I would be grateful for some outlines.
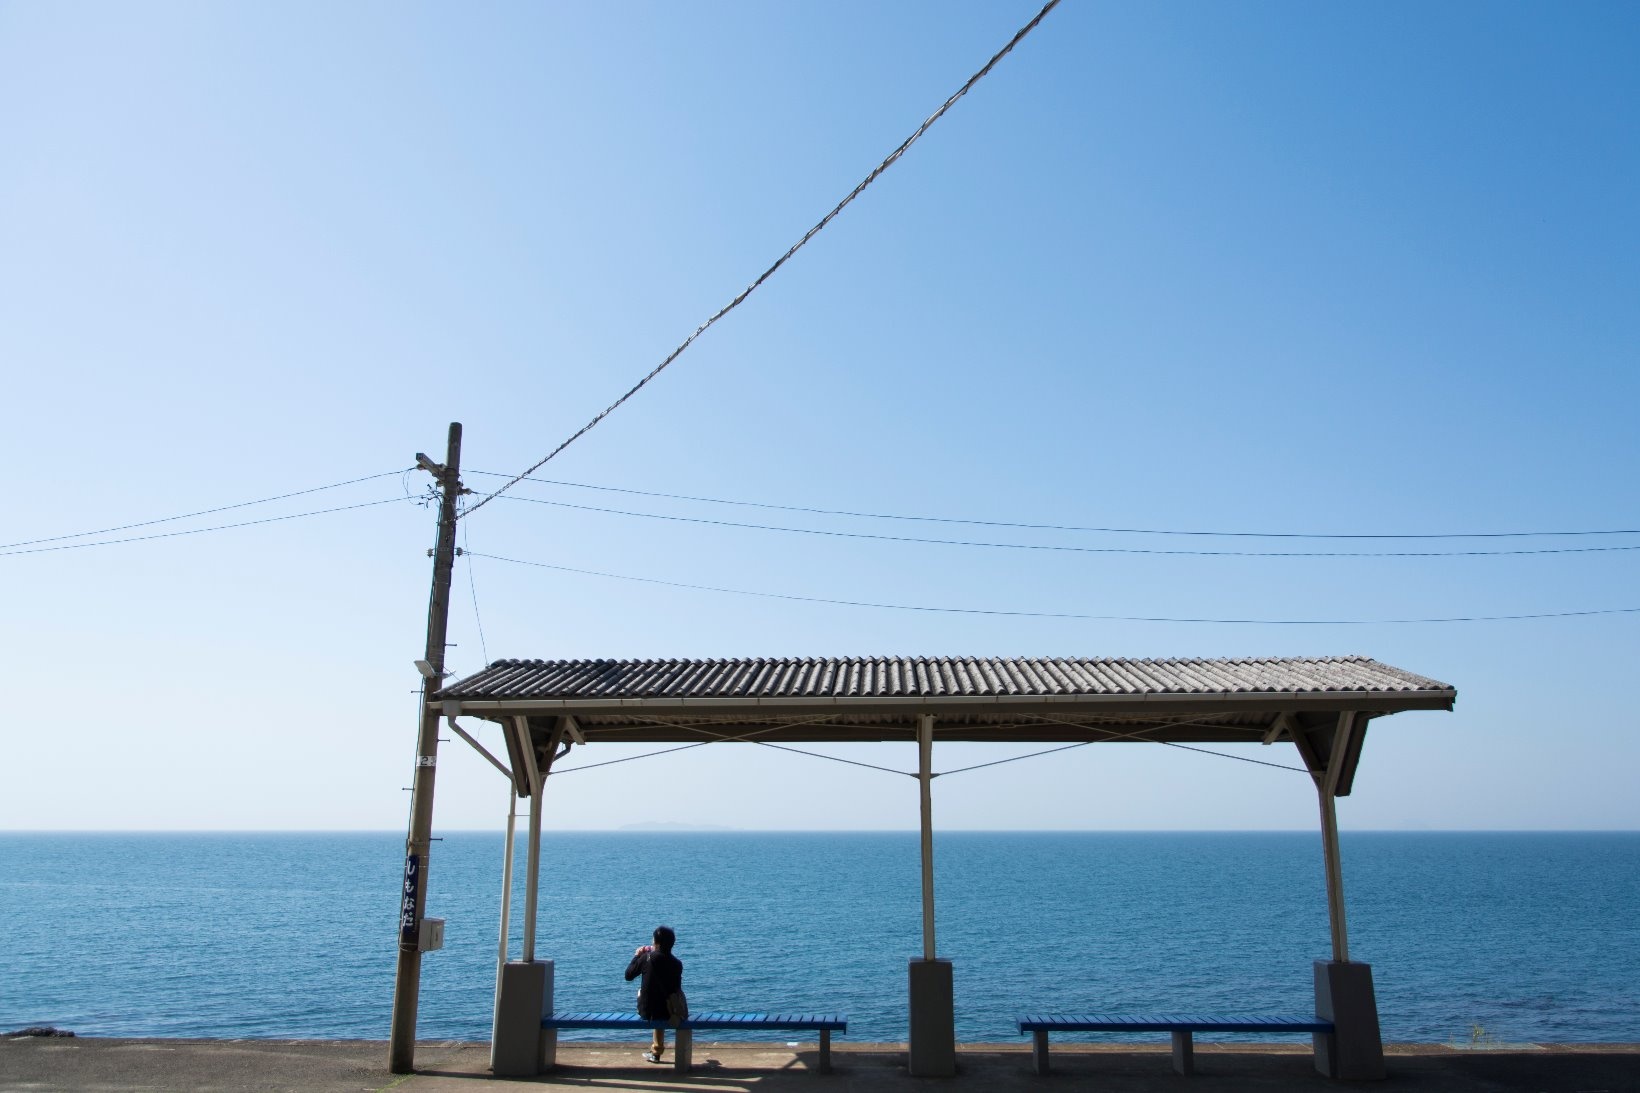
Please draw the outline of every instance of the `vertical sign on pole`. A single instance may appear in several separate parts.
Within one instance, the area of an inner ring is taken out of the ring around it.
[[[405,944],[419,944],[420,909],[418,903],[420,872],[420,856],[413,853],[406,856],[402,891],[400,921],[401,942]]]

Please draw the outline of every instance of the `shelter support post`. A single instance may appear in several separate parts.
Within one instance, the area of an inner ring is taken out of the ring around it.
[[[560,725],[549,737],[543,762],[538,759],[527,717],[514,717],[508,727],[515,734],[514,751],[522,760],[522,771],[529,787],[530,809],[528,819],[526,885],[521,960],[501,964],[492,1035],[492,1072],[499,1077],[532,1077],[553,1065],[556,1049],[556,1030],[542,1029],[541,1020],[553,1010],[554,963],[535,959],[539,877],[540,842],[545,778],[564,731]]]
[[[541,1021],[552,1012],[554,967],[551,961],[513,961],[503,965],[495,1023],[492,1034],[491,1069],[496,1077],[534,1077],[550,1065],[549,1052],[556,1049],[556,1030],[542,1030]]]
[[[510,955],[510,922],[515,844],[517,794],[516,788],[510,786],[508,812],[505,832],[502,895],[500,914],[498,952],[499,963],[506,963]]]
[[[933,775],[931,769],[933,717],[923,714],[918,722],[920,810],[920,840],[923,950],[923,960],[935,960],[936,954],[933,866],[933,847],[931,805],[931,783]]]
[[[540,840],[542,813],[541,803],[543,780],[528,733],[527,725],[520,730],[525,739],[523,751],[531,790],[528,823],[524,925],[522,944],[522,960],[527,963],[532,962],[535,954],[538,896]]]
[[[909,1073],[916,1077],[949,1077],[955,1074],[955,1049],[953,972],[951,962],[937,958],[935,935],[933,853],[931,798],[933,733],[935,718],[931,715],[919,715],[917,722],[919,765],[923,931],[923,958],[909,962]]]
[[[517,793],[516,786],[509,784],[509,801],[504,843],[504,860],[502,878],[502,891],[499,926],[498,958],[492,1017],[492,1029],[500,1024],[503,976],[510,954],[510,919],[512,900],[512,884],[515,841]],[[492,1037],[492,1050],[491,1067],[495,1066],[494,1041]]]
[[[1365,963],[1317,960],[1314,964],[1316,1016],[1333,1021],[1334,1032],[1314,1034],[1316,1070],[1327,1077],[1351,1080],[1378,1080],[1386,1077],[1371,966]]]
[[[1323,787],[1319,794],[1322,836],[1332,954],[1332,960],[1340,962],[1349,962],[1346,915],[1343,892],[1341,859],[1338,839],[1335,800]]]
[[[1332,1078],[1370,1080],[1385,1078],[1380,1028],[1370,964],[1350,961],[1336,805],[1346,773],[1359,753],[1359,735],[1364,729],[1364,719],[1349,710],[1339,715],[1323,766],[1311,770],[1316,776],[1325,866],[1332,960],[1314,962],[1316,1014],[1335,1023],[1335,1032],[1314,1035],[1316,1070]]]
[[[1333,961],[1347,963],[1349,959],[1346,917],[1335,804],[1344,770],[1355,750],[1352,746],[1354,735],[1357,731],[1357,714],[1347,711],[1339,715],[1325,764],[1317,779]]]

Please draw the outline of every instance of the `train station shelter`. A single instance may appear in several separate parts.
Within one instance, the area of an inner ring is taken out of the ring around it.
[[[1317,1038],[1317,1068],[1337,1078],[1381,1078],[1384,1067],[1370,967],[1349,958],[1334,800],[1350,794],[1370,722],[1406,710],[1452,710],[1454,687],[1377,661],[1353,657],[1200,659],[885,657],[611,660],[502,660],[429,696],[451,728],[488,758],[530,802],[523,956],[512,960],[503,923],[492,1053],[497,1073],[533,1074],[543,1055],[539,1014],[552,1008],[550,965],[535,958],[535,937],[541,801],[555,763],[571,750],[604,743],[763,742],[776,744],[893,741],[917,744],[922,843],[922,953],[908,960],[910,1070],[916,1076],[949,1076],[955,1069],[954,1005],[951,965],[937,956],[933,877],[933,753],[942,742],[1281,745],[1295,747],[1318,792],[1332,948],[1331,959],[1315,961],[1316,1015],[1334,1023],[1336,1034]],[[506,757],[488,753],[459,723],[462,718],[493,721],[503,729]]]

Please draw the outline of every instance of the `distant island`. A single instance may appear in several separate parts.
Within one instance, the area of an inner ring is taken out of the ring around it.
[[[660,822],[648,821],[623,825],[616,830],[627,832],[726,832],[738,830],[729,826],[696,824],[668,821]]]

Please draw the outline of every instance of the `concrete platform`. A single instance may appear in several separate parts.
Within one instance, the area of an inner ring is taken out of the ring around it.
[[[878,1093],[933,1088],[959,1093],[1044,1093],[1084,1089],[1117,1092],[1225,1093],[1253,1090],[1439,1091],[1443,1093],[1640,1093],[1640,1044],[1466,1046],[1386,1045],[1387,1081],[1345,1084],[1316,1075],[1308,1045],[1196,1045],[1197,1074],[1186,1079],[1171,1071],[1168,1046],[1054,1044],[1052,1075],[1032,1075],[1028,1044],[958,1045],[956,1078],[923,1080],[907,1075],[905,1045],[833,1043],[833,1074],[814,1074],[814,1050],[767,1044],[696,1042],[696,1069],[686,1077],[641,1060],[642,1043],[562,1044],[559,1069],[540,1078],[507,1080],[489,1076],[487,1044],[424,1041],[417,1046],[417,1074],[388,1074],[386,1042],[63,1038],[0,1039],[0,1090],[36,1093],[263,1093],[268,1090],[318,1093],[482,1093],[521,1088],[722,1093]]]

